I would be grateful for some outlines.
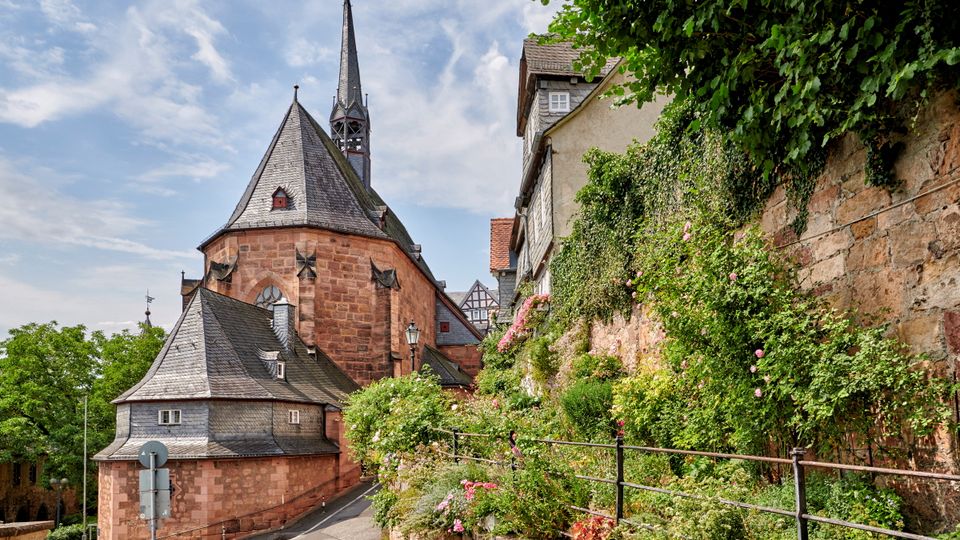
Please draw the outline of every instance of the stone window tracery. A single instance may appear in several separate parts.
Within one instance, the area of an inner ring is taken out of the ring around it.
[[[273,305],[283,297],[282,293],[278,287],[274,285],[267,285],[258,295],[255,301],[255,304],[260,307],[273,310]]]

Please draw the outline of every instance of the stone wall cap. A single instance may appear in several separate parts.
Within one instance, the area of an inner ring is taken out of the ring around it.
[[[54,521],[38,521],[34,522],[0,523],[0,538],[5,538],[14,537],[23,534],[32,532],[53,530],[54,526]]]

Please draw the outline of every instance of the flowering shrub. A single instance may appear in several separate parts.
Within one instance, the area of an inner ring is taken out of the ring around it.
[[[543,315],[538,315],[537,308],[550,302],[550,294],[537,294],[529,297],[525,300],[518,311],[512,324],[507,330],[499,342],[497,347],[500,352],[504,352],[509,350],[526,339],[543,319]]]
[[[571,535],[574,540],[606,540],[611,534],[615,527],[615,522],[611,519],[600,516],[592,516],[588,518],[577,522],[571,527]]]
[[[350,449],[354,456],[370,468],[387,466],[392,467],[397,464],[396,456],[401,453],[413,451],[419,444],[427,444],[440,436],[432,427],[444,425],[446,416],[450,410],[450,397],[444,393],[434,375],[427,373],[417,373],[401,377],[382,379],[352,394],[344,413],[344,420],[347,427],[346,436],[350,442]]]

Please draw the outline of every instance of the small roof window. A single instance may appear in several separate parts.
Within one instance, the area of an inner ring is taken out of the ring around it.
[[[272,197],[272,209],[287,209],[289,206],[289,198],[287,192],[282,188],[278,188],[274,193]]]

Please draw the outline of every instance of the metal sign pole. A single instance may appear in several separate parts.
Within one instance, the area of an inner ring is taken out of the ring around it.
[[[156,504],[157,500],[156,481],[156,452],[150,452],[150,497],[151,499],[149,520],[150,534],[151,540],[156,540],[157,525]]]

